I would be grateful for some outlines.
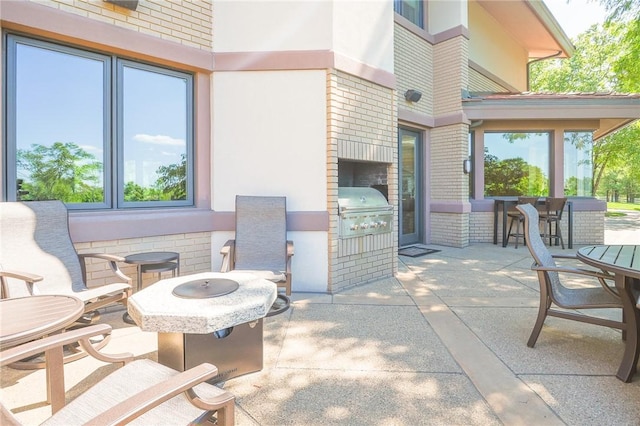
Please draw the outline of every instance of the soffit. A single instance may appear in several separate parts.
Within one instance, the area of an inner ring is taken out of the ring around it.
[[[554,17],[541,0],[476,0],[491,16],[528,51],[530,58],[541,58],[556,54],[559,50],[559,57],[570,57],[573,53],[574,47]]]
[[[469,120],[508,121],[569,121],[573,122],[598,123],[594,129],[594,138],[598,139],[618,130],[635,121],[640,119],[640,94],[594,93],[570,93],[558,94],[536,93],[522,93],[518,94],[493,94],[465,97],[462,103],[464,112]]]

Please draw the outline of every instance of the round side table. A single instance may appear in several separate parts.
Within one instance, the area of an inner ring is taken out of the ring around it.
[[[179,253],[175,252],[144,252],[125,256],[125,263],[134,264],[137,266],[137,273],[136,292],[142,290],[142,273],[157,273],[159,279],[162,272],[171,271],[173,277],[179,274],[180,262],[179,257]],[[122,319],[129,324],[136,324],[126,311]]]
[[[125,263],[133,264],[137,265],[137,274],[136,291],[140,291],[142,288],[142,273],[158,273],[160,278],[160,273],[167,271],[172,271],[174,277],[179,274],[179,253],[175,252],[145,252],[143,253],[138,253],[125,256]]]

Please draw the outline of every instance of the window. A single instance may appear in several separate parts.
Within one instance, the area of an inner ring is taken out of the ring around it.
[[[6,164],[7,200],[61,199],[71,208],[109,208],[193,205],[193,75],[135,62],[116,57],[8,34],[6,54]]]
[[[486,132],[484,136],[484,175],[485,183],[484,192],[486,196],[530,195],[539,196],[546,196],[549,192],[549,169],[550,133],[518,133],[514,132],[504,133]]]
[[[592,132],[564,132],[564,192],[566,196],[592,196],[593,180],[593,170],[592,153],[593,143]]]
[[[424,29],[424,17],[423,0],[394,0],[394,11],[402,16],[419,27]]]

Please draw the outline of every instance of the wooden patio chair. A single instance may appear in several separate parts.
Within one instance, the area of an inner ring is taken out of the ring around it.
[[[563,215],[563,211],[567,201],[567,197],[546,197],[544,205],[539,211],[539,218],[543,229],[542,238],[548,238],[550,247],[554,242],[560,242],[562,249],[565,249],[560,224]]]
[[[573,255],[552,255],[548,250],[543,241],[538,228],[539,218],[537,209],[529,204],[515,206],[525,216],[524,227],[526,238],[526,244],[534,260],[531,269],[537,272],[540,289],[540,303],[536,322],[527,343],[530,348],[534,346],[547,316],[551,316],[609,327],[622,330],[624,334],[625,325],[623,321],[616,321],[569,311],[555,309],[553,305],[563,309],[576,310],[607,308],[619,308],[622,316],[622,305],[616,288],[607,284],[607,280],[614,280],[612,275],[602,272],[565,266],[558,266],[554,259],[577,259]],[[568,287],[562,284],[560,277],[590,277],[598,281],[599,286],[586,288]]]
[[[228,272],[233,271],[248,272],[276,283],[279,288],[283,288],[287,297],[291,294],[291,259],[294,253],[293,241],[287,241],[286,197],[250,196],[236,196],[236,232],[234,240],[228,240],[220,251],[223,257],[221,272]]]
[[[507,242],[511,237],[515,237],[515,248],[518,249],[518,243],[520,238],[523,238],[523,241],[526,245],[526,237],[524,233],[521,229],[524,222],[524,217],[515,207],[513,211],[509,211],[507,215],[510,219],[510,223],[508,232],[507,237]],[[536,206],[539,198],[535,197],[519,196],[516,204],[530,204]],[[516,230],[515,234],[512,234],[512,229],[515,221],[516,226]]]
[[[95,351],[89,340],[93,337],[111,333],[111,327],[106,324],[99,324],[54,335],[5,350],[0,353],[0,365],[4,366],[26,357],[64,345],[77,342],[91,355],[104,362],[121,363],[125,365],[101,380],[51,416],[42,424],[68,426],[84,424],[107,425],[119,424],[166,425],[200,424],[214,419],[217,425],[229,426],[234,424],[235,399],[233,395],[215,386],[203,382],[217,375],[217,368],[211,364],[203,363],[184,372],[178,372],[148,359],[133,360],[133,354],[108,355]],[[0,404],[0,424],[9,426],[20,425],[18,419],[4,405]],[[64,380],[64,374],[59,374],[57,380]]]
[[[126,305],[127,298],[131,295],[131,279],[120,270],[117,262],[125,261],[123,257],[101,253],[90,253],[78,254],[69,235],[67,208],[61,201],[35,201],[31,202],[0,202],[0,283],[1,297],[6,298],[30,295],[71,295],[83,301],[85,305],[85,314],[81,319],[83,323],[90,323],[98,318],[96,309],[116,303]],[[113,280],[118,282],[90,287],[86,286],[86,261],[89,257],[107,261],[113,274]],[[35,361],[15,364],[14,367],[23,369],[42,368],[44,363]],[[85,352],[69,353],[65,358],[67,362],[86,356]],[[104,341],[98,344],[97,348],[106,345],[109,336],[105,336]]]

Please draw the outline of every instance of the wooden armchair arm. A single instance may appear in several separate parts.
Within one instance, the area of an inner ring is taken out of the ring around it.
[[[116,275],[119,279],[124,281],[131,285],[133,281],[132,279],[123,273],[118,266],[117,262],[124,262],[125,258],[121,256],[103,253],[79,253],[78,256],[80,260],[83,277],[86,283],[87,280],[85,259],[89,258],[95,258],[104,260],[108,261],[112,272]]]
[[[21,271],[11,270],[0,270],[0,299],[9,298],[10,296],[9,288],[4,278],[11,278],[18,279],[24,281],[27,285],[28,290],[29,294],[33,295],[34,283],[41,281],[43,277],[38,275],[25,272]]]
[[[31,284],[42,280],[43,278],[42,276],[21,271],[11,270],[0,270],[0,277],[14,278],[19,279]]]
[[[91,354],[101,361],[119,363],[125,364],[133,359],[133,355],[129,353],[115,354],[103,354],[93,349],[89,339],[93,337],[111,333],[111,327],[107,324],[99,324],[97,325],[85,327],[53,335],[4,350],[0,354],[0,365],[3,366],[19,361],[30,356],[38,354],[53,348],[79,342],[81,346]]]
[[[294,245],[293,241],[289,240],[287,240],[287,253],[286,268],[286,272],[289,277],[291,276],[291,258],[294,254]]]
[[[220,272],[228,272],[234,269],[234,258],[235,240],[228,240],[221,249],[220,252],[223,256],[221,268]]]
[[[97,416],[86,424],[91,425],[101,425],[124,424],[129,422],[155,407],[183,392],[190,391],[188,398],[199,408],[210,410],[216,410],[225,407],[231,400],[233,404],[234,398],[231,394],[225,393],[214,401],[206,401],[195,396],[191,388],[215,376],[219,370],[213,365],[204,363],[176,375],[165,381],[140,392]],[[223,424],[232,424],[228,420]],[[213,413],[204,413],[209,415]],[[219,420],[218,424],[222,424]]]

